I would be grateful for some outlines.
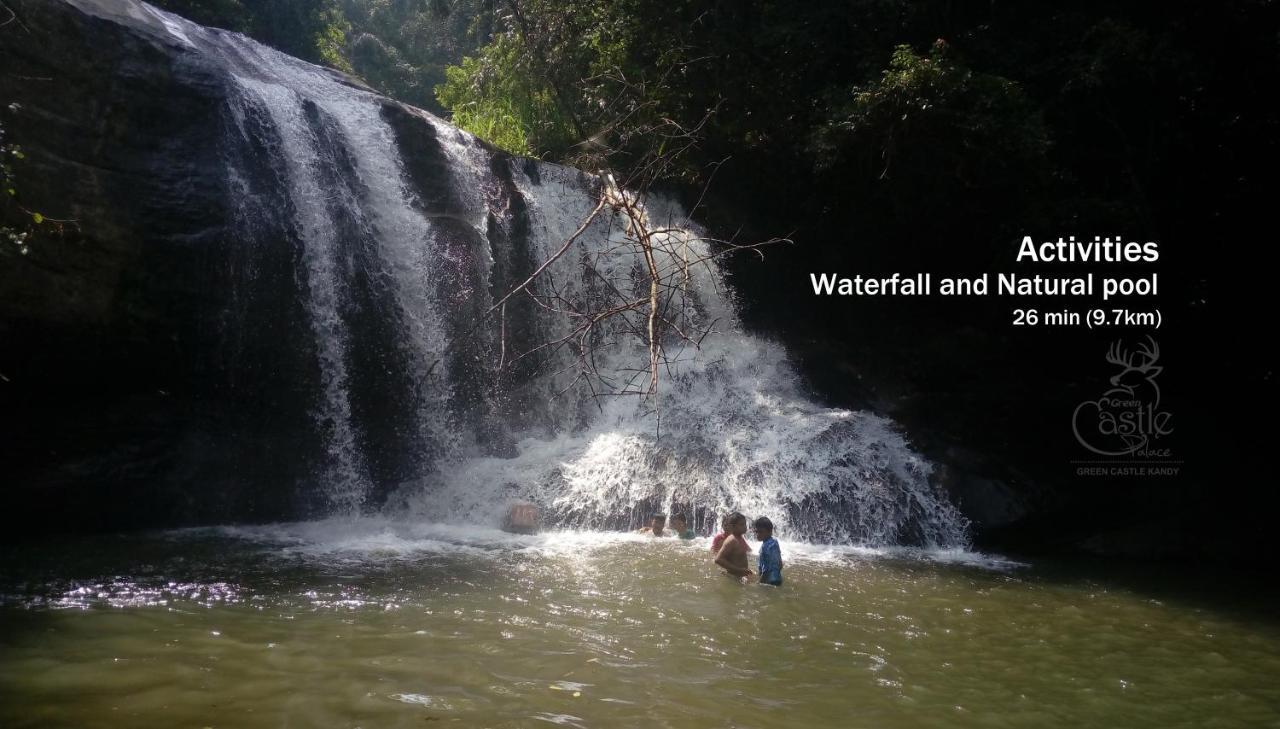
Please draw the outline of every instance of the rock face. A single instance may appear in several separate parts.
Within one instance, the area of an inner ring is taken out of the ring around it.
[[[388,499],[411,516],[497,523],[513,499],[536,504],[551,522],[597,528],[624,526],[648,509],[680,507],[709,527],[726,508],[765,513],[793,537],[879,545],[963,546],[966,523],[889,420],[871,414],[823,408],[806,397],[780,346],[743,334],[717,269],[682,263],[709,252],[678,206],[650,199],[646,214],[667,229],[657,263],[682,279],[675,321],[718,330],[694,349],[669,335],[673,361],[664,371],[665,407],[659,436],[651,400],[599,397],[572,348],[536,348],[566,336],[572,312],[635,299],[648,289],[641,257],[615,211],[591,219],[572,254],[557,260],[531,292],[508,303],[502,325],[487,312],[582,226],[600,197],[602,183],[579,172],[505,156],[422,111],[376,95],[353,80],[281,54],[235,34],[206,29],[132,0],[11,0],[19,28],[0,30],[0,98],[20,104],[2,120],[28,157],[18,169],[22,203],[61,223],[42,225],[28,255],[0,257],[0,401],[8,483],[5,532],[271,520],[380,508]],[[593,329],[591,366],[602,382],[626,382],[648,350],[622,317]],[[27,219],[10,204],[4,221],[22,226]]]
[[[18,169],[22,199],[52,218],[74,222],[41,226],[29,256],[0,258],[3,397],[6,474],[14,504],[5,510],[9,527],[125,527],[161,521],[191,522],[246,512],[265,519],[280,517],[294,506],[293,493],[257,489],[238,475],[247,466],[286,477],[288,468],[277,455],[281,450],[308,453],[297,393],[306,386],[289,359],[306,357],[307,343],[298,338],[293,251],[286,245],[264,247],[256,274],[273,282],[244,318],[271,311],[261,322],[282,346],[239,354],[246,365],[233,373],[222,366],[237,343],[220,336],[244,272],[233,251],[227,178],[218,146],[225,93],[223,75],[178,52],[159,21],[136,5],[32,1],[12,4],[21,24],[0,38],[6,69],[0,77],[0,98],[20,105],[2,119],[12,138],[24,147],[26,160]],[[208,480],[197,492],[187,487],[195,471]],[[6,222],[22,223],[13,209]]]

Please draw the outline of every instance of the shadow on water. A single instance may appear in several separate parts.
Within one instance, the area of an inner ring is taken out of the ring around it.
[[[1249,624],[1280,626],[1280,583],[1257,565],[1246,565],[1139,561],[1116,559],[1059,558],[1053,559],[1031,558],[1025,560],[1027,567],[1019,571],[1020,578],[1042,584],[1074,588],[1083,591],[1101,591],[1126,594],[1192,610],[1211,612],[1219,617]]]

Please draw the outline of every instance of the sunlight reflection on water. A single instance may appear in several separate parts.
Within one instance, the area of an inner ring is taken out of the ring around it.
[[[669,726],[1066,726],[1256,726],[1280,720],[1280,635],[1274,622],[1110,582],[1053,576],[1042,568],[989,555],[866,550],[782,542],[788,583],[781,589],[737,584],[711,565],[708,540],[660,540],[628,534],[558,532],[525,537],[471,527],[358,520],[192,530],[35,547],[7,555],[0,590],[0,726],[417,726],[433,717],[489,726],[565,725],[628,726],[654,721]]]

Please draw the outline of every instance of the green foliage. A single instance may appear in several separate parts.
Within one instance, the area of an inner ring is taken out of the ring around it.
[[[628,172],[659,155],[676,159],[671,150],[682,151],[686,131],[696,126],[706,111],[683,108],[689,88],[666,80],[686,73],[692,61],[684,37],[689,25],[666,22],[673,12],[644,2],[593,0],[571,4],[552,0],[523,0],[499,4],[487,22],[496,29],[492,40],[475,55],[448,69],[445,83],[436,86],[437,100],[451,113],[456,124],[511,151],[570,163],[592,170],[608,167]],[[669,175],[679,176],[681,167],[669,165]]]
[[[854,89],[847,104],[835,108],[836,118],[819,126],[813,134],[813,155],[819,170],[839,169],[842,174],[854,173],[866,180],[902,182],[894,192],[900,195],[905,185],[943,195],[948,187],[999,189],[1008,194],[1044,176],[1049,135],[1035,106],[1017,84],[1001,76],[976,72],[948,57],[946,44],[940,41],[924,56],[903,45],[894,50],[888,67],[877,81]]]
[[[351,25],[346,52],[354,72],[375,88],[392,97],[439,113],[443,110],[436,100],[434,88],[446,81],[445,68],[474,52],[489,37],[488,25],[480,8],[489,0],[342,0],[344,16]]]
[[[480,68],[482,62],[479,58],[466,57],[460,66],[446,68],[446,82],[436,87],[437,98],[441,104],[452,111],[454,124],[469,131],[503,149],[514,154],[530,156],[535,154],[529,143],[530,125],[524,119],[512,100],[517,96],[500,88],[498,84],[485,84]],[[529,93],[519,95],[528,100]]]
[[[558,107],[551,91],[546,85],[537,83],[528,66],[528,53],[518,38],[504,35],[485,48],[479,57],[465,57],[461,65],[446,68],[446,82],[436,87],[437,98],[442,105],[452,111],[455,124],[512,153],[529,156],[540,156],[550,151],[564,151],[574,141],[571,125]]]
[[[348,36],[351,30],[351,26],[336,8],[325,8],[320,20],[324,23],[316,32],[313,41],[317,58],[324,65],[349,73],[354,73],[353,67],[345,54]]]

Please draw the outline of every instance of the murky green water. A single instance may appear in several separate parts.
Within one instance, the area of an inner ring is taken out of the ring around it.
[[[366,524],[317,524],[228,532],[99,539],[5,549],[0,612],[0,727],[314,727],[543,726],[546,722],[581,727],[1280,727],[1280,617],[1268,613],[1266,598],[1197,599],[1220,586],[1057,573],[1042,566],[1015,567],[833,552],[783,543],[787,584],[781,589],[736,584],[716,573],[702,539],[694,544],[609,535],[572,534],[517,538],[486,531]]]

